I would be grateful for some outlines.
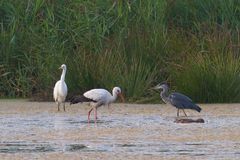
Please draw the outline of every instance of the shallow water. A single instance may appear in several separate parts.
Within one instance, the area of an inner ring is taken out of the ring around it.
[[[28,157],[40,159],[54,159],[58,158],[65,159],[71,158],[96,159],[120,159],[124,158],[131,159],[160,159],[158,158],[172,159],[240,159],[240,105],[236,104],[228,105],[202,105],[204,111],[200,114],[196,112],[187,111],[191,118],[203,118],[206,122],[202,124],[193,123],[191,124],[184,124],[174,123],[176,111],[173,107],[164,105],[145,105],[115,104],[109,112],[106,108],[99,108],[99,119],[96,126],[93,121],[88,125],[86,114],[89,108],[87,105],[83,104],[72,106],[68,106],[66,112],[61,111],[57,113],[55,103],[36,103],[21,101],[7,101],[2,100],[0,103],[0,159],[19,159]]]

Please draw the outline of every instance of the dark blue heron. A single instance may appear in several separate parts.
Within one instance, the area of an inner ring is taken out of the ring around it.
[[[162,89],[160,95],[162,99],[166,104],[170,104],[177,108],[178,109],[177,113],[177,117],[179,117],[179,111],[180,109],[183,110],[184,113],[187,118],[187,115],[184,110],[185,109],[190,109],[195,110],[199,112],[201,111],[201,108],[197,105],[188,97],[180,93],[174,92],[168,95],[167,93],[169,89],[169,86],[165,83],[161,83],[159,84],[152,89],[154,89],[159,90],[157,89]]]

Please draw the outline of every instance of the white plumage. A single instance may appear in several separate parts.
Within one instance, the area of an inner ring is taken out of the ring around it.
[[[83,95],[88,98],[98,102],[101,102],[105,104],[110,104],[108,103],[115,101],[117,97],[117,96],[118,95],[114,94],[116,92],[113,92],[113,97],[107,90],[103,89],[94,89],[90,90],[84,93]],[[121,91],[119,87],[120,93]]]
[[[54,87],[53,95],[54,99],[58,106],[58,111],[60,111],[60,107],[59,109],[60,104],[63,104],[64,112],[65,110],[65,101],[67,94],[68,91],[67,86],[65,82],[65,77],[67,68],[65,64],[62,64],[60,68],[58,68],[63,70],[62,73],[60,80],[56,82],[55,86]]]
[[[112,91],[112,96],[111,93],[104,89],[93,89],[86,92],[81,96],[76,97],[72,98],[70,104],[73,104],[81,102],[90,102],[90,104],[92,107],[88,113],[88,123],[90,120],[90,114],[93,109],[94,109],[95,117],[95,122],[96,124],[97,116],[97,108],[103,105],[108,105],[108,106],[116,100],[119,95],[124,102],[124,99],[121,93],[121,89],[118,87],[114,87]]]

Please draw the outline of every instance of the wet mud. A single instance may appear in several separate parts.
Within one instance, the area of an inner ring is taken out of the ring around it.
[[[240,104],[222,104],[200,105],[203,108],[201,113],[185,110],[191,119],[204,119],[204,123],[175,123],[177,110],[171,106],[160,104],[153,105],[139,104],[113,104],[110,109],[103,107],[98,109],[98,121],[95,126],[92,115],[90,125],[87,121],[87,113],[90,108],[87,104],[66,105],[66,113],[62,110],[58,113],[56,104],[52,102],[30,102],[23,100],[0,100],[0,159],[102,159],[202,159],[240,159]]]

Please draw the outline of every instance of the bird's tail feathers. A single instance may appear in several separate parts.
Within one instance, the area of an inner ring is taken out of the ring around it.
[[[194,105],[194,109],[199,112],[201,112],[202,109],[197,105]]]
[[[89,102],[94,101],[82,95],[79,96],[74,96],[74,97],[70,99],[70,105],[73,104],[79,103],[80,101],[80,103],[85,102]]]

